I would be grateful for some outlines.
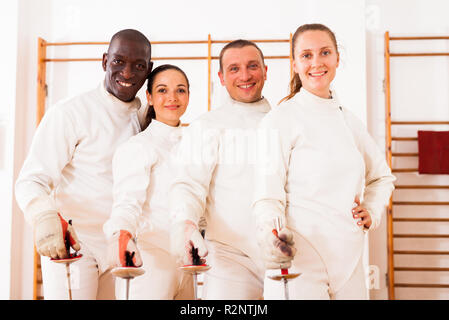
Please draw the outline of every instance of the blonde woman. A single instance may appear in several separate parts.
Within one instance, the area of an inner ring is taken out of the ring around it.
[[[261,121],[260,128],[275,137],[265,157],[271,159],[268,166],[259,168],[256,184],[257,189],[254,210],[257,220],[259,243],[267,265],[273,268],[290,268],[290,272],[299,272],[301,276],[290,282],[290,297],[294,299],[367,299],[367,294],[362,259],[365,233],[379,226],[382,213],[394,187],[394,179],[382,154],[362,123],[339,102],[335,92],[330,87],[336,74],[340,59],[335,34],[322,24],[307,24],[298,28],[294,35],[292,48],[294,75],[290,87],[291,93]],[[284,227],[277,238],[272,232],[277,217]],[[267,289],[264,298],[276,298],[276,293]]]

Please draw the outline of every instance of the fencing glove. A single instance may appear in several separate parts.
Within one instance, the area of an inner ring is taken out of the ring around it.
[[[111,268],[118,267],[141,267],[143,264],[140,254],[135,241],[133,238],[131,233],[125,230],[121,230],[114,233],[108,240],[108,263]]]
[[[41,255],[50,257],[54,259],[64,259],[69,257],[69,252],[70,246],[76,251],[80,251],[80,245],[77,237],[72,225],[62,218],[60,214],[54,211],[48,211],[36,215],[33,219],[34,239],[37,252]],[[68,239],[69,244],[66,244],[65,239]]]
[[[205,258],[208,253],[204,239],[199,231],[197,225],[193,221],[189,220],[185,220],[174,224],[173,228],[171,232],[171,250],[177,258],[178,262],[184,265],[192,265],[194,261],[193,262],[194,255],[198,254],[200,261],[200,265],[205,263]]]
[[[271,222],[264,222],[259,224],[257,230],[257,240],[267,269],[287,269],[291,267],[291,263],[296,253],[296,249],[294,246],[293,235],[291,231],[285,227],[280,229],[279,234],[276,230],[273,223]]]

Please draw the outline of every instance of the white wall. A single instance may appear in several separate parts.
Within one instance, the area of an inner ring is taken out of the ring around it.
[[[404,36],[449,35],[449,21],[446,16],[449,11],[449,3],[444,0],[397,0],[393,1],[373,0],[366,0],[367,26],[366,42],[367,54],[367,77],[368,125],[371,133],[380,146],[384,146],[385,136],[385,101],[383,89],[384,69],[384,32],[389,31],[391,36]],[[449,120],[449,72],[448,57],[427,57],[425,58],[391,58],[392,96],[392,119],[397,120]],[[370,235],[370,263],[380,267],[382,277],[380,283],[380,288],[371,292],[373,299],[386,299],[388,295],[385,279],[387,268],[387,260],[386,225],[384,220],[380,228]],[[391,43],[391,52],[449,52],[449,41],[399,41]],[[397,282],[426,283],[449,283],[448,272],[419,273],[411,272],[395,272]],[[449,241],[440,239],[415,241],[396,239],[394,243],[395,249],[436,250],[449,250]],[[396,299],[449,299],[447,289],[407,289],[397,288]],[[396,256],[395,262],[399,266],[448,266],[449,258],[442,256]],[[418,225],[410,223],[394,223],[396,233],[449,233],[449,224],[422,223]],[[447,208],[405,207],[395,207],[394,216],[399,217],[448,216]],[[395,200],[432,200],[447,201],[449,194],[446,192],[426,191],[395,191]],[[399,184],[448,184],[448,177],[431,177],[414,174],[397,174]],[[393,136],[417,136],[417,127],[394,128]],[[417,158],[394,159],[393,167],[417,167]],[[417,143],[395,143],[392,148],[403,152],[417,152]],[[429,127],[428,130],[449,130],[445,127]]]
[[[36,47],[38,35],[51,42],[64,41],[108,41],[114,32],[126,28],[135,28],[146,34],[151,41],[166,40],[206,40],[209,33],[215,39],[233,39],[237,38],[258,39],[277,38],[286,39],[303,23],[318,22],[326,24],[334,30],[340,43],[341,62],[334,86],[344,104],[355,112],[362,120],[366,122],[366,85],[365,62],[364,2],[359,0],[275,1],[264,0],[245,2],[235,0],[225,1],[191,1],[173,0],[169,2],[151,2],[143,0],[126,1],[58,0],[37,1],[29,0],[19,0],[19,14],[17,89],[15,159],[14,179],[16,178],[28,150],[35,128],[36,78]],[[49,88],[48,105],[68,96],[73,95],[97,85],[103,77],[100,63],[90,62],[84,63],[49,64],[47,81]],[[21,214],[15,204],[12,224],[14,252],[12,259],[13,270],[11,296],[14,299],[30,299],[32,295],[32,238],[29,226],[25,225]],[[207,63],[172,61],[184,68],[192,82],[190,108],[183,120],[188,122],[207,109],[206,91]],[[269,72],[264,94],[272,104],[276,104],[287,92],[289,72],[288,60],[280,61],[266,60]],[[106,47],[86,49],[58,47],[50,50],[57,57],[101,57]],[[191,48],[181,54],[169,48],[158,48],[154,47],[154,55],[207,55],[207,46]],[[216,75],[218,62],[214,60],[213,71],[213,107],[217,104],[223,90]],[[287,45],[260,45],[266,55],[289,55]],[[216,45],[213,55],[218,55],[221,46]]]
[[[0,224],[0,242],[2,245],[2,257],[0,265],[0,275],[2,275],[2,281],[0,281],[0,299],[9,299],[10,295],[11,253],[11,228],[13,195],[11,187],[13,182],[14,128],[15,110],[16,74],[17,46],[18,6],[16,2],[7,2],[2,5],[2,10],[0,10],[0,29],[9,31],[3,34],[2,41],[10,45],[7,51],[2,49],[2,54],[0,60],[0,68],[2,71],[2,76],[0,79],[0,86],[2,89],[2,103],[0,106],[0,210],[2,213],[2,220]]]

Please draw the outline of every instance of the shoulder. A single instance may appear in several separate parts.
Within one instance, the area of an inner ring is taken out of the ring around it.
[[[284,125],[292,121],[295,121],[295,114],[301,113],[301,105],[294,101],[290,100],[282,101],[280,104],[273,107],[272,108],[263,119],[262,123],[268,124],[269,123],[281,125]]]

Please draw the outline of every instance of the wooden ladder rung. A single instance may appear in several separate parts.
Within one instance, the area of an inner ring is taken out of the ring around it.
[[[395,185],[395,189],[449,189],[449,185]]]
[[[393,237],[396,238],[449,238],[449,234],[393,234]]]
[[[392,168],[392,172],[406,173],[409,172],[418,172],[418,168],[394,168],[393,170]]]
[[[444,202],[426,201],[393,201],[393,205],[449,205],[449,202]]]
[[[416,141],[419,139],[416,137],[392,137],[391,139],[394,141]]]
[[[449,121],[391,121],[391,124],[396,125],[421,125],[419,124],[426,125],[445,125],[449,124]]]
[[[393,252],[394,254],[407,255],[449,255],[449,251],[425,251],[403,250],[394,250]]]
[[[392,156],[399,157],[417,157],[420,155],[417,153],[392,153]]]
[[[449,270],[449,268],[439,267],[395,267],[394,270],[397,271],[421,271],[438,272],[448,272]]]
[[[393,218],[393,221],[396,222],[449,222],[449,218]]]
[[[394,286],[396,287],[400,287],[417,288],[449,288],[449,284],[426,284],[400,283],[395,283]]]

